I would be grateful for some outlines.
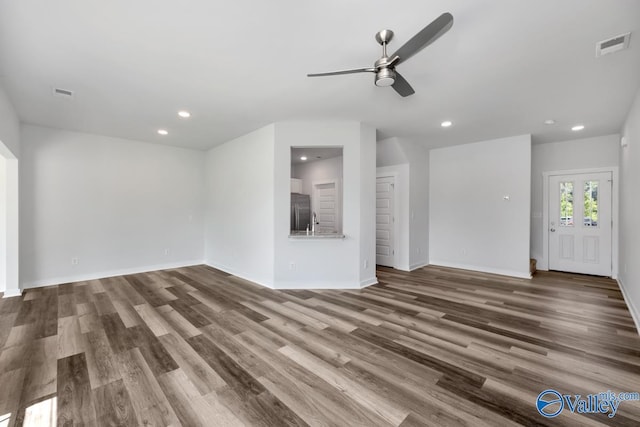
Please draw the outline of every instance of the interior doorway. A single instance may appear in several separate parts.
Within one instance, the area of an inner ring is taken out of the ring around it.
[[[396,252],[395,247],[395,217],[394,213],[395,205],[395,176],[384,176],[382,177],[377,177],[376,184],[376,264],[382,266],[395,267],[395,256]]]
[[[19,282],[19,233],[18,228],[19,224],[18,211],[18,160],[2,142],[0,142],[0,276],[0,290],[5,298],[20,295]]]
[[[547,201],[548,213],[547,233],[549,269],[553,270],[612,277],[613,273],[613,173],[609,171],[571,173],[552,175],[548,177]]]

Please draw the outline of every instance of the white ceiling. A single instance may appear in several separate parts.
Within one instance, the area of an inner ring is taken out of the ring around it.
[[[324,160],[337,157],[341,157],[343,154],[343,147],[310,147],[291,147],[291,163],[296,164],[311,163],[317,161]],[[301,160],[302,155],[308,159],[306,160]]]
[[[231,1],[85,0],[0,0],[0,77],[23,122],[113,136],[197,148],[209,148],[273,122],[294,119],[344,119],[362,121],[377,128],[379,139],[392,136],[417,137],[434,147],[527,133],[533,134],[535,143],[618,133],[640,81],[640,0],[408,0],[400,2],[349,0],[243,0]],[[416,90],[416,94],[403,99],[390,88],[375,88],[371,73],[307,79],[306,73],[372,66],[381,53],[373,34],[386,27],[396,32],[389,50],[393,52],[418,31],[446,10],[456,19],[451,30],[432,45],[397,68]],[[632,30],[629,50],[595,59],[595,43]],[[75,91],[72,101],[52,96],[53,86]],[[187,109],[194,115],[187,120],[177,118],[178,109]],[[587,128],[577,134],[568,128],[582,122]],[[445,130],[438,124],[447,118],[455,125]],[[158,128],[169,129],[168,137],[155,134]],[[556,119],[556,126],[543,125],[546,118]]]

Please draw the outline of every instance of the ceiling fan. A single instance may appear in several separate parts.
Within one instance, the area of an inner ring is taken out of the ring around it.
[[[376,86],[391,86],[399,94],[404,97],[414,94],[414,90],[410,85],[394,68],[399,65],[424,48],[436,40],[450,29],[453,24],[453,16],[449,13],[443,13],[414,36],[394,53],[390,56],[387,55],[387,44],[392,40],[394,33],[390,30],[383,30],[377,33],[375,37],[378,43],[382,45],[383,51],[382,57],[375,62],[373,68],[367,68],[353,69],[322,73],[306,74],[309,77],[331,76],[345,74],[364,73],[368,72],[375,73],[375,82]]]

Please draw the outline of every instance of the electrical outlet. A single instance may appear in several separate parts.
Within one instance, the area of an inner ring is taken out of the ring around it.
[[[296,270],[296,266],[295,262],[291,261],[289,264],[289,270],[294,271]]]
[[[463,248],[462,250],[462,254],[465,255],[467,254],[467,252],[466,248]]]
[[[421,251],[420,247],[417,247],[416,250],[417,254],[420,254],[421,252]]]
[[[169,255],[170,251],[170,250],[169,248],[165,248],[164,251],[164,255]]]
[[[364,269],[367,269],[368,267],[368,259],[365,259],[363,265],[364,265]]]
[[[71,260],[71,265],[78,265],[79,263],[79,258],[77,257],[72,257]]]

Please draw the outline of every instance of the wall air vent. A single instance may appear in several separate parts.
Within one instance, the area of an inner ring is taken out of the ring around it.
[[[60,88],[53,88],[53,95],[57,97],[67,98],[69,99],[73,97],[73,92],[69,90]]]
[[[616,36],[607,40],[601,41],[596,44],[596,58],[604,55],[613,53],[628,48],[631,33],[626,33],[621,35]]]

